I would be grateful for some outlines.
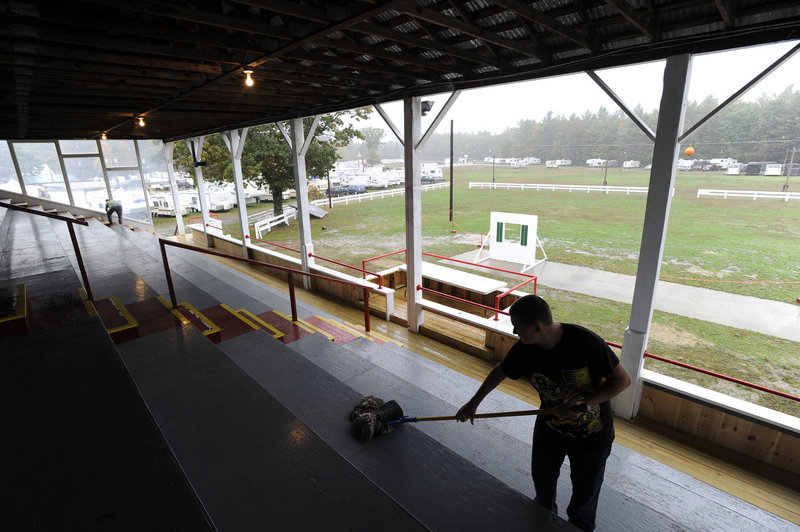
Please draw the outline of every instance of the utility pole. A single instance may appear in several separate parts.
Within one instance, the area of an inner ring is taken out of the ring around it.
[[[796,148],[793,147],[789,164],[787,170],[786,176],[786,180],[783,186],[783,192],[788,192],[789,188],[789,178],[792,172],[793,166],[793,162]]]

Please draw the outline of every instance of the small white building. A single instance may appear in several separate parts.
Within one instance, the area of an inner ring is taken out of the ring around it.
[[[627,161],[623,161],[623,168],[627,169],[638,168],[640,167],[640,161],[634,160],[631,160]]]

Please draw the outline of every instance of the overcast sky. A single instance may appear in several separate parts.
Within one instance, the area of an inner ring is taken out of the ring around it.
[[[597,111],[602,105],[613,112],[618,107],[592,79],[584,73],[463,91],[437,130],[438,134],[447,132],[453,119],[455,132],[473,132],[486,131],[496,134],[516,125],[522,119],[542,119],[550,110],[556,115],[582,114],[587,110]],[[793,47],[800,41],[792,41],[719,53],[694,56],[689,93],[689,101],[701,101],[710,94],[722,101],[738,90]],[[647,112],[659,107],[665,60],[638,65],[597,71],[598,75],[632,108],[640,103]],[[746,101],[753,101],[763,94],[770,96],[782,92],[788,85],[794,85],[795,90],[800,89],[800,51],[762,80],[740,98]],[[423,119],[423,132],[448,99],[449,93],[425,98],[435,100],[434,110]],[[393,102],[383,106],[397,127],[402,130],[402,102]],[[388,131],[384,142],[395,139],[376,111],[368,122],[359,122],[359,127],[379,127]]]

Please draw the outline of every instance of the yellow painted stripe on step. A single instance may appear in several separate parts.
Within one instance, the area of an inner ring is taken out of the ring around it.
[[[221,332],[221,328],[216,325],[215,323],[205,316],[188,302],[184,302],[179,304],[184,307],[191,313],[201,321],[209,329],[205,331],[202,333],[207,336],[216,333]]]
[[[291,317],[284,314],[274,309],[273,312],[287,320],[306,330],[311,333],[318,333],[323,335],[327,337],[328,339],[333,341],[335,337],[329,333],[321,330],[306,322],[300,318],[298,318],[298,321],[292,321]]]
[[[325,318],[321,316],[317,316],[318,318],[323,320],[340,329],[347,333],[357,337],[362,337],[372,341],[372,339],[368,337],[363,333],[357,329],[351,326],[345,322],[339,321],[332,319]]]
[[[339,325],[343,325],[353,330],[358,334],[364,336],[373,341],[375,340],[369,336],[374,337],[385,342],[391,342],[403,348],[403,344],[387,336],[373,330],[368,332],[363,331],[357,326],[344,321],[327,320]]]
[[[166,300],[163,296],[157,296],[157,300],[159,300],[180,322],[183,327],[191,322],[177,309],[171,308],[171,303]]]
[[[244,317],[227,305],[221,302],[220,307],[224,309],[241,321],[246,324],[254,330],[258,330],[260,328],[255,324]]]
[[[97,311],[92,302],[88,300],[88,297],[85,289],[82,285],[77,289],[79,296],[83,302],[89,316],[94,317],[99,315]]]
[[[108,298],[127,322],[126,324],[108,330],[109,334],[118,332],[138,327],[138,323],[121,301],[118,296],[113,295]]]
[[[14,309],[14,313],[4,318],[0,319],[0,323],[7,321],[13,321],[25,317],[27,312],[26,303],[26,284],[19,284],[14,286],[14,295],[13,297],[14,301],[13,305]]]
[[[264,321],[246,309],[242,309],[237,312],[244,313],[251,320],[272,332],[272,336],[277,339],[283,337],[284,333],[280,331],[268,323]]]
[[[395,344],[401,347],[404,345],[400,342],[383,334],[373,330],[368,333],[365,333],[374,336],[379,339],[385,342],[390,342]]]
[[[300,320],[306,329],[310,329],[314,332],[322,335],[329,339],[329,340],[334,341],[336,336],[329,332],[319,328],[303,320]]]

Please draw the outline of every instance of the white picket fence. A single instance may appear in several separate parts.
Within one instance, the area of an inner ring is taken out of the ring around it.
[[[704,197],[720,197],[724,199],[731,198],[743,198],[755,200],[760,199],[779,199],[785,201],[796,200],[800,200],[800,192],[785,192],[761,191],[706,189],[698,189],[697,198]]]
[[[387,189],[373,192],[335,197],[330,199],[331,204],[347,204],[356,202],[369,201],[376,199],[382,199],[387,197],[402,196],[405,192],[405,188],[395,188],[393,189]],[[443,182],[420,186],[423,192],[428,191],[445,188],[449,188],[449,182]],[[324,198],[310,202],[317,206],[323,207],[329,204],[329,198]]]
[[[290,207],[286,207],[281,215],[262,220],[254,224],[254,227],[256,238],[261,239],[264,232],[270,232],[272,228],[281,225],[287,225],[292,220],[296,219],[297,215],[297,211]]]
[[[626,195],[644,193],[645,195],[648,191],[648,187],[622,186],[582,185],[560,184],[513,183],[469,182],[469,188],[485,189],[526,190],[534,190],[580,192],[598,192],[607,194],[612,193],[625,193]]]

